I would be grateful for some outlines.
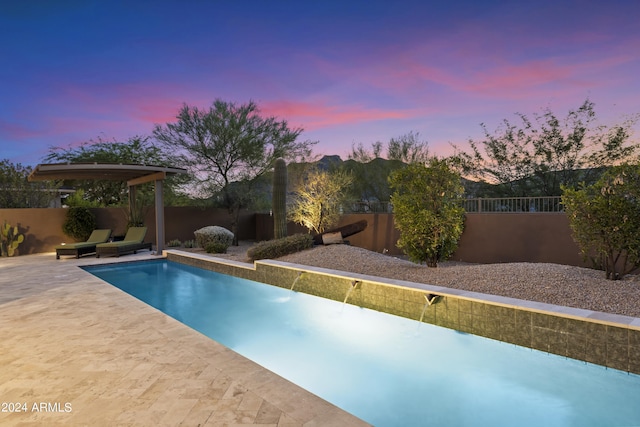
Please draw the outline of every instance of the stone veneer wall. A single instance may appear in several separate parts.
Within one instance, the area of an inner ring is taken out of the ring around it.
[[[422,317],[424,322],[460,331],[633,373],[640,374],[640,319],[489,295],[453,289],[305,266],[276,261],[257,261],[254,265],[183,252],[169,250],[166,257],[170,260],[230,275],[286,288],[294,286],[294,290],[343,302],[348,295],[348,303],[416,320]],[[441,296],[434,304],[428,305],[425,298],[429,293]]]

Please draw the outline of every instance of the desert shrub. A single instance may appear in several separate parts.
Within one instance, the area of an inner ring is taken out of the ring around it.
[[[288,236],[283,238],[260,242],[251,247],[247,252],[247,257],[252,261],[260,259],[272,259],[304,250],[313,247],[313,238],[308,234],[294,234],[296,235]]]
[[[591,258],[595,267],[604,270],[607,279],[618,280],[640,267],[640,185],[640,166],[624,164],[607,170],[595,184],[576,189],[564,187],[562,199],[574,238],[586,260]]]
[[[351,174],[345,171],[339,171],[331,172],[319,170],[313,170],[306,176],[304,181],[295,191],[289,213],[290,220],[307,228],[310,232],[321,233],[337,224],[342,213],[343,206],[347,201],[349,192],[348,191],[353,182],[353,178]]]
[[[433,158],[426,164],[415,163],[391,173],[389,180],[393,193],[391,200],[393,205],[395,225],[400,232],[400,238],[397,245],[406,253],[412,262],[425,263],[430,267],[437,267],[438,262],[447,259],[456,249],[464,227],[464,210],[459,203],[464,192],[460,177],[445,160]]]
[[[223,243],[217,242],[210,242],[204,248],[207,253],[215,253],[217,254],[226,253],[229,246],[229,245]]]
[[[171,239],[167,244],[168,247],[178,247],[182,246],[182,242],[178,239]]]
[[[77,206],[68,208],[62,228],[65,235],[81,241],[87,240],[96,226],[95,215],[86,207]]]
[[[216,253],[224,253],[228,247],[232,244],[234,236],[232,232],[223,227],[215,226],[207,226],[195,231],[194,233],[197,244],[206,250],[212,244],[216,245],[217,250]],[[223,247],[225,249],[219,249]]]
[[[183,244],[184,247],[187,248],[194,248],[196,246],[196,242],[193,240],[186,240]]]

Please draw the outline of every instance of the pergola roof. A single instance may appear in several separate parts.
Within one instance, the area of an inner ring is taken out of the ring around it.
[[[163,179],[167,176],[186,173],[188,172],[184,169],[150,165],[126,164],[96,163],[60,163],[58,164],[41,164],[37,165],[28,177],[29,181],[59,180],[72,179],[84,180],[85,179],[127,181],[129,185],[136,185],[141,183]]]

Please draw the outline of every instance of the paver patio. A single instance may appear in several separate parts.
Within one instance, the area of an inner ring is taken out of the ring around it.
[[[147,252],[115,258],[64,258],[56,261],[54,253],[31,255],[0,259],[0,403],[0,426],[56,425],[165,426],[237,426],[250,425],[273,426],[359,426],[367,424],[162,313],[82,270],[77,266],[130,261],[155,258]]]

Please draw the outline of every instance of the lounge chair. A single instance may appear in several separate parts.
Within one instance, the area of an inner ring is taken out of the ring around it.
[[[111,233],[111,229],[96,229],[91,234],[87,241],[83,242],[64,244],[55,247],[56,253],[56,259],[60,259],[60,255],[73,255],[77,258],[85,254],[94,253],[96,252],[96,245],[102,243],[107,242]]]
[[[125,235],[124,240],[98,244],[96,247],[96,257],[113,255],[118,256],[122,254],[133,252],[135,254],[138,250],[145,249],[151,250],[153,244],[149,243],[144,243],[147,227],[130,227]]]

